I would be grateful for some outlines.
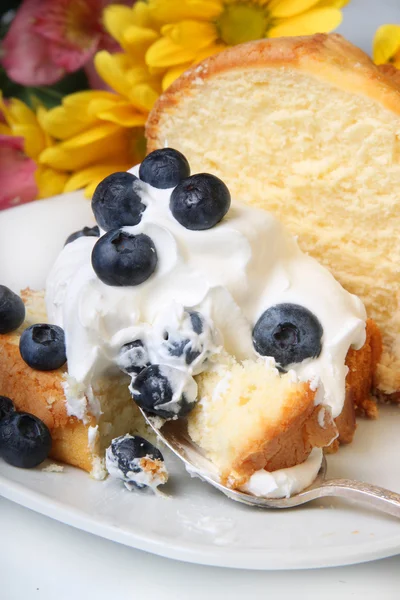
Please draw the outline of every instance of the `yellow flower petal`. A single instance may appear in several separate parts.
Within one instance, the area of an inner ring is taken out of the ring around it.
[[[339,9],[332,8],[323,8],[313,10],[298,16],[283,20],[278,24],[267,32],[268,37],[294,36],[301,35],[310,35],[316,33],[324,33],[334,30],[342,22],[342,15]]]
[[[85,110],[89,102],[96,99],[112,99],[116,95],[111,92],[103,90],[84,90],[86,91],[76,92],[68,95],[63,98],[63,106],[75,110]]]
[[[126,50],[130,54],[133,56],[144,57],[146,51],[150,46],[153,43],[158,39],[158,33],[150,28],[144,28],[133,25],[126,28],[123,34],[123,38],[121,44]]]
[[[123,104],[122,103],[98,112],[98,118],[107,121],[121,125],[123,127],[136,127],[145,125],[147,118],[147,114],[138,113],[136,109],[131,104],[127,103]]]
[[[174,43],[168,38],[162,38],[155,42],[148,50],[146,54],[146,64],[152,67],[170,67],[175,66],[194,60],[197,52],[183,48],[179,45]]]
[[[219,0],[149,0],[148,4],[150,13],[154,20],[163,23],[175,23],[187,19],[197,19],[203,21],[208,21],[216,19],[223,10],[223,2]]]
[[[389,62],[400,50],[400,25],[383,25],[376,31],[373,43],[373,58],[375,63],[379,65]]]
[[[127,151],[127,129],[122,129],[116,125],[109,123],[103,123],[101,126],[75,137],[46,149],[41,154],[38,162],[59,170],[76,171],[84,168],[97,162],[103,162],[111,156],[124,156]]]
[[[340,9],[349,4],[350,0],[319,0],[318,5],[317,3],[317,8],[324,7],[331,7]]]
[[[63,148],[74,149],[84,147],[96,142],[103,140],[105,141],[109,136],[112,136],[120,131],[119,127],[113,124],[109,123],[103,123],[67,140],[63,144]]]
[[[94,119],[81,112],[74,112],[71,116],[71,112],[61,105],[48,111],[42,120],[42,126],[49,134],[58,139],[63,140],[80,133],[90,126]]]
[[[46,147],[46,141],[44,136],[37,123],[33,125],[29,124],[18,124],[13,127],[13,131],[14,135],[24,137],[24,151],[26,155],[35,160],[39,155]]]
[[[186,63],[186,64],[171,68],[167,71],[163,78],[162,83],[162,88],[164,92],[186,69],[190,67],[192,63]]]
[[[154,78],[154,77],[158,77],[160,75],[164,75],[165,71],[165,67],[160,67],[148,66],[146,67],[149,74],[150,75]]]
[[[129,87],[127,84],[125,76],[118,63],[118,57],[107,52],[104,50],[97,53],[94,60],[96,69],[100,77],[114,90],[118,93],[126,97],[129,92]]]
[[[118,94],[112,94],[109,99],[104,98],[94,99],[89,102],[87,109],[88,114],[99,119],[98,115],[103,111],[111,109],[116,105],[122,104],[126,104],[126,99]]]
[[[62,193],[66,182],[68,178],[67,174],[44,166],[39,165],[35,172],[35,178],[39,191],[38,197],[42,199],[57,195]]]
[[[210,23],[203,23],[196,21],[185,20],[177,24],[169,24],[162,27],[161,31],[162,35],[169,38],[173,43],[193,51],[197,51],[214,43],[218,36],[217,30],[214,24]]]
[[[118,96],[110,92],[90,90],[91,91],[78,92],[64,97],[63,104],[48,111],[43,115],[41,120],[42,126],[49,134],[58,139],[63,140],[77,135],[95,124],[97,118],[89,110],[92,102],[99,101],[111,101]]]
[[[148,112],[152,109],[155,103],[159,96],[159,93],[150,85],[146,83],[141,83],[143,84],[138,84],[133,87],[129,95],[129,98],[136,107],[143,111]]]
[[[106,164],[91,166],[85,169],[78,171],[68,178],[65,184],[63,191],[66,193],[81,189],[92,183],[96,184],[112,173],[128,170],[133,165],[129,165],[126,163],[121,163],[119,164]]]
[[[317,4],[320,0],[274,0],[268,5],[271,15],[275,18],[286,18],[295,16],[300,14],[308,10]]]
[[[9,102],[8,109],[9,107],[9,112],[14,123],[23,123],[33,125],[37,124],[36,116],[34,112],[25,104],[17,98],[12,98]]]
[[[123,46],[123,38],[124,32],[127,26],[135,24],[134,15],[132,9],[126,6],[117,4],[111,4],[113,5],[106,6],[103,12],[103,23],[109,34]]]
[[[140,27],[151,28],[155,26],[155,22],[152,16],[152,11],[149,6],[147,2],[137,1],[134,5],[132,9],[134,24]]]
[[[39,105],[37,109],[36,114],[37,122],[42,131],[42,136],[43,134],[44,138],[45,147],[51,146],[53,144],[53,140],[51,136],[45,129],[44,124],[48,111],[43,105]]]

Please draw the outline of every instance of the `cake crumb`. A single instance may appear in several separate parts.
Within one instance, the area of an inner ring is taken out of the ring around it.
[[[350,533],[354,534],[359,534],[360,533],[359,530],[355,530]]]
[[[44,472],[53,472],[57,473],[65,471],[64,470],[64,466],[56,464],[57,463],[52,463],[41,469]]]

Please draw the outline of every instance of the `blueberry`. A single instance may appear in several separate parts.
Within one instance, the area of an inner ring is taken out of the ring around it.
[[[43,462],[48,456],[51,448],[52,440],[48,427],[40,419],[33,415],[26,413],[14,413],[0,421],[0,454],[5,461],[14,466],[22,468],[32,468]]]
[[[136,225],[140,222],[142,213],[146,209],[146,205],[141,202],[141,184],[137,177],[130,173],[124,172],[118,172],[112,174],[107,177],[97,186],[92,199],[92,209],[98,224],[104,231],[107,231],[125,226],[131,226]]]
[[[4,334],[9,333],[17,329],[23,322],[25,318],[25,305],[20,297],[5,286],[0,285],[0,334]]]
[[[213,175],[205,173],[190,176],[181,182],[172,192],[170,200],[170,208],[173,215],[178,222],[186,228],[192,230],[206,230],[211,228],[221,221],[228,211],[230,207],[231,199],[230,193],[227,187],[220,179]]]
[[[258,320],[253,330],[253,342],[255,350],[262,356],[271,356],[282,367],[295,363],[299,363],[308,358],[315,358],[319,356],[322,348],[321,342],[323,330],[319,321],[311,311],[299,305],[286,303],[273,306],[265,311]]]
[[[157,263],[157,253],[153,242],[146,234],[133,235],[118,229],[109,232],[100,238],[96,243],[92,252],[92,266],[98,277],[104,283],[111,286],[136,286],[147,280],[155,270]]]
[[[15,408],[14,404],[11,399],[5,396],[0,396],[0,421],[15,412]]]
[[[36,324],[27,328],[22,334],[20,340],[20,352],[23,359],[28,365],[34,369],[44,371],[49,371],[57,369],[64,365],[67,359],[66,354],[64,330],[60,326],[45,324]]]
[[[133,398],[140,408],[151,414],[154,414],[167,419],[182,417],[188,414],[194,407],[197,395],[197,386],[193,378],[188,375],[183,371],[164,365],[151,365],[140,372],[131,385],[131,390]]]
[[[166,148],[152,151],[142,162],[139,169],[139,178],[143,181],[158,189],[168,189],[176,186],[184,179],[190,175],[190,167],[186,158],[178,151],[171,148]]]
[[[65,244],[63,245],[66,245],[72,242],[81,237],[99,237],[100,235],[100,231],[98,226],[93,226],[95,227],[85,227],[81,230],[75,232],[71,234],[70,235],[66,240]]]
[[[117,359],[117,365],[122,371],[128,374],[138,374],[145,368],[150,365],[150,363],[147,350],[141,340],[136,340],[122,346]]]
[[[205,325],[202,315],[196,311],[185,311],[184,315],[178,327],[174,326],[166,326],[163,335],[163,340],[160,347],[161,355],[165,357],[168,356],[183,359],[173,364],[179,364],[180,366],[192,364],[207,348],[205,348],[204,340],[200,340],[199,337],[204,330]],[[208,340],[211,336],[211,331],[207,338]]]
[[[165,466],[163,456],[159,450],[149,442],[140,436],[134,436],[127,434],[112,440],[111,444],[106,451],[106,467],[110,475],[122,480],[129,490],[136,489],[141,489],[149,487],[155,488],[167,482],[168,478],[168,473]]]
[[[192,326],[194,332],[199,335],[203,332],[204,328],[204,324],[202,316],[199,312],[195,311],[188,311]]]

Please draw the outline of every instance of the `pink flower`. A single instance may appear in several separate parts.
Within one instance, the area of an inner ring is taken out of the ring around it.
[[[0,135],[0,210],[1,210],[32,201],[37,197],[38,191],[34,176],[36,169],[36,163],[25,155],[23,150],[24,146],[24,138],[5,135]]]
[[[114,53],[120,47],[106,32],[102,23],[102,14],[105,6],[114,2],[114,0],[24,0],[18,11],[2,44],[3,59],[2,64],[11,80],[27,86],[51,85],[68,73],[78,70],[86,65],[90,68],[93,56],[98,50],[105,49]]]

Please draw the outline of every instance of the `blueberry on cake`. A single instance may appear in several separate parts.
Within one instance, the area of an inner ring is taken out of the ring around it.
[[[162,420],[188,419],[189,434],[219,469],[221,480],[231,487],[255,490],[261,473],[287,471],[315,473],[322,461],[322,449],[351,441],[355,430],[355,408],[373,412],[374,404],[370,397],[376,364],[380,356],[380,333],[359,299],[343,289],[326,268],[300,250],[297,242],[269,212],[233,200],[225,182],[211,172],[192,175],[184,154],[169,148],[157,150],[129,172],[110,175],[96,189],[92,204],[100,235],[79,234],[64,247],[48,276],[45,295],[23,292],[27,318],[14,318],[15,330],[0,335],[0,393],[13,399],[17,410],[28,410],[44,421],[52,436],[51,456],[80,467],[102,479],[107,470],[131,488],[156,487],[168,479],[162,455],[152,442],[139,409]]]

